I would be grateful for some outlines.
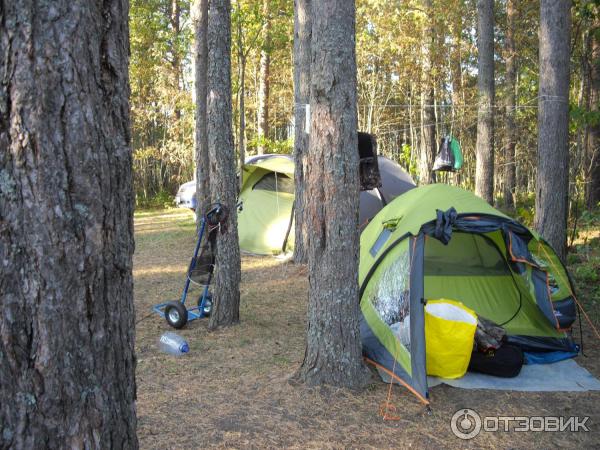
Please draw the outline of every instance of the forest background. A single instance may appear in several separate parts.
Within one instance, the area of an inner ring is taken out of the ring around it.
[[[434,129],[437,146],[443,137],[450,134],[459,140],[466,161],[461,172],[446,175],[440,180],[473,190],[475,185],[475,152],[477,129],[477,16],[475,0],[356,0],[356,35],[359,129],[377,135],[379,153],[398,161],[418,183],[424,176],[418,172],[427,130]],[[162,206],[170,203],[179,185],[194,178],[193,9],[189,0],[132,0],[130,17],[131,45],[130,80],[136,202],[138,206]],[[238,157],[261,153],[292,153],[294,132],[293,49],[293,1],[280,0],[232,0],[232,92],[234,139]],[[494,145],[494,194],[496,206],[514,210],[514,214],[527,225],[533,222],[537,156],[538,60],[539,4],[534,1],[495,1],[494,60],[495,64]],[[575,238],[578,218],[588,219],[599,201],[600,85],[599,61],[600,35],[598,1],[574,0],[572,9],[569,146],[570,157],[569,178],[569,243]],[[513,48],[508,43],[507,2],[514,9]],[[513,81],[507,74],[507,62],[511,59],[517,70]],[[514,116],[514,132],[510,133],[510,116]],[[510,181],[509,167],[514,167],[514,182]],[[513,157],[510,136],[515,136]]]

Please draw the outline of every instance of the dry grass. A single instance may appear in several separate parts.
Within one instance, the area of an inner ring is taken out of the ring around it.
[[[431,388],[432,412],[429,416],[420,403],[403,388],[393,387],[391,400],[398,408],[400,421],[383,421],[378,413],[380,404],[386,399],[388,388],[374,376],[370,388],[358,393],[334,387],[310,388],[290,384],[288,380],[303,358],[306,308],[306,268],[270,258],[243,257],[241,325],[209,334],[204,320],[192,321],[181,333],[190,343],[190,353],[180,359],[159,353],[155,342],[168,327],[162,318],[148,314],[152,304],[179,297],[195,238],[191,213],[179,210],[136,214],[136,251],[134,264],[137,344],[138,435],[142,449],[225,448],[404,448],[543,448],[556,447],[591,448],[600,444],[600,393],[517,393],[465,390],[442,386]],[[450,418],[457,409],[471,407],[483,415],[568,415],[589,416],[590,433],[483,433],[471,441],[461,441],[450,432]],[[600,372],[598,361],[599,347],[588,332],[586,357],[578,360],[597,376]]]

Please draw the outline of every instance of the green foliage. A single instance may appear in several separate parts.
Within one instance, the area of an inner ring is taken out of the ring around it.
[[[174,206],[174,196],[166,191],[160,191],[151,197],[147,198],[143,197],[139,198],[136,196],[136,204],[137,208],[146,209],[165,209],[170,208]]]
[[[132,139],[134,162],[134,188],[139,202],[148,202],[163,191],[174,191],[180,183],[192,177],[193,164],[194,107],[191,94],[191,56],[190,51],[192,39],[189,16],[189,2],[180,0],[179,30],[172,23],[171,0],[131,0],[130,15],[130,46],[131,52],[130,67]]]
[[[256,146],[258,101],[260,53],[264,50],[270,55],[269,133],[267,137],[274,141],[286,140],[288,136],[288,125],[293,116],[292,49],[293,45],[293,2],[282,0],[269,0],[268,5],[268,17],[263,9],[263,0],[233,0],[232,5],[232,70],[233,114],[235,138],[239,143],[239,125],[240,121],[239,100],[242,90],[240,84],[242,66],[245,62],[245,117],[247,145],[250,154]],[[265,26],[268,21],[269,39],[265,39]]]
[[[570,272],[573,276],[577,289],[586,310],[596,321],[600,320],[600,236],[597,231],[600,230],[600,210],[597,209],[593,211],[584,211],[581,215],[578,221],[578,227],[579,231],[576,242],[571,249],[567,257],[567,262]]]
[[[292,154],[293,150],[293,138],[289,138],[285,140],[273,140],[266,137],[260,137],[256,134],[248,143],[248,149],[250,154],[255,153],[257,148],[262,144],[263,148],[265,149],[265,153],[288,154]]]
[[[512,215],[514,215],[515,219],[529,227],[533,226],[535,215],[535,195],[531,193],[526,193],[517,196],[517,200],[516,201],[517,205],[516,209]]]
[[[588,264],[584,264],[577,267],[575,271],[575,275],[578,281],[582,283],[591,283],[599,281],[598,271],[598,267],[600,267],[600,258],[595,258],[590,260]]]
[[[470,189],[474,189],[477,110],[477,23],[475,2],[471,0],[431,0],[431,11],[423,0],[356,0],[356,46],[359,129],[377,135],[379,153],[397,161],[416,179],[421,147],[423,95],[431,88],[434,92],[437,137],[450,133],[460,140],[464,158],[464,169],[442,180]],[[135,191],[140,202],[147,202],[162,191],[173,193],[178,185],[192,178],[194,133],[191,0],[179,0],[181,29],[175,30],[171,18],[172,0],[130,0],[130,69],[132,134]],[[247,153],[252,155],[258,146],[257,123],[260,54],[262,50],[270,54],[269,133],[261,142],[268,153],[292,153],[289,123],[293,120],[293,2],[286,0],[269,0],[267,13],[263,0],[232,0],[232,70],[234,139],[239,144],[239,96],[244,92]],[[530,227],[534,221],[535,207],[533,195],[526,192],[535,186],[537,159],[537,135],[539,75],[539,2],[515,2],[517,10],[515,38],[518,73],[516,91],[516,128],[517,210],[511,213]],[[583,136],[586,129],[600,123],[600,113],[584,89],[590,85],[586,72],[596,57],[590,50],[589,37],[600,34],[598,0],[574,0],[572,10],[570,116],[570,184],[571,216],[584,211],[582,196],[589,181],[589,166]],[[495,2],[496,117],[495,122],[495,160],[496,198],[501,192],[506,161],[505,101],[510,90],[506,82],[506,1]],[[240,86],[240,64],[245,63],[245,86]],[[425,69],[425,63],[429,58],[432,67]]]
[[[583,130],[586,127],[596,126],[596,125],[600,124],[600,111],[591,111],[585,107],[581,107],[572,103],[570,106],[570,119],[569,128],[571,133],[575,133],[579,130]]]
[[[407,143],[402,143],[399,155],[398,162],[414,179],[417,175],[417,168],[416,159],[411,158],[411,146]]]

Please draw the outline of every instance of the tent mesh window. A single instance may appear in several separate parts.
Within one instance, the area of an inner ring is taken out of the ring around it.
[[[428,239],[425,248],[425,276],[480,276],[509,275],[509,269],[498,249],[491,240],[480,235],[460,232],[454,232],[447,246],[435,239]]]
[[[557,268],[557,265],[552,266],[552,263],[548,261],[549,252],[541,253],[536,250],[538,249],[529,249],[533,260],[542,270],[547,272],[548,278],[548,286],[550,290],[551,295],[553,295],[559,291],[560,286],[556,278],[554,273]],[[541,243],[539,248],[541,251]]]
[[[253,187],[253,189],[256,189],[277,192],[282,192],[290,194],[294,194],[294,180],[288,176],[284,174],[275,172],[270,172],[261,178]]]
[[[377,285],[373,290],[371,296],[370,301],[376,311],[380,317],[391,329],[405,347],[410,350],[410,269],[409,252],[406,251],[397,258],[389,267],[385,268],[379,280]]]

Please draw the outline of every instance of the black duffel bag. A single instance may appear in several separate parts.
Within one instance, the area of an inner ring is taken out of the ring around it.
[[[524,363],[524,356],[522,350],[516,346],[504,343],[501,347],[495,350],[490,350],[486,352],[473,351],[470,362],[468,367],[468,371],[476,372],[499,377],[508,378],[516,377],[519,373]]]

